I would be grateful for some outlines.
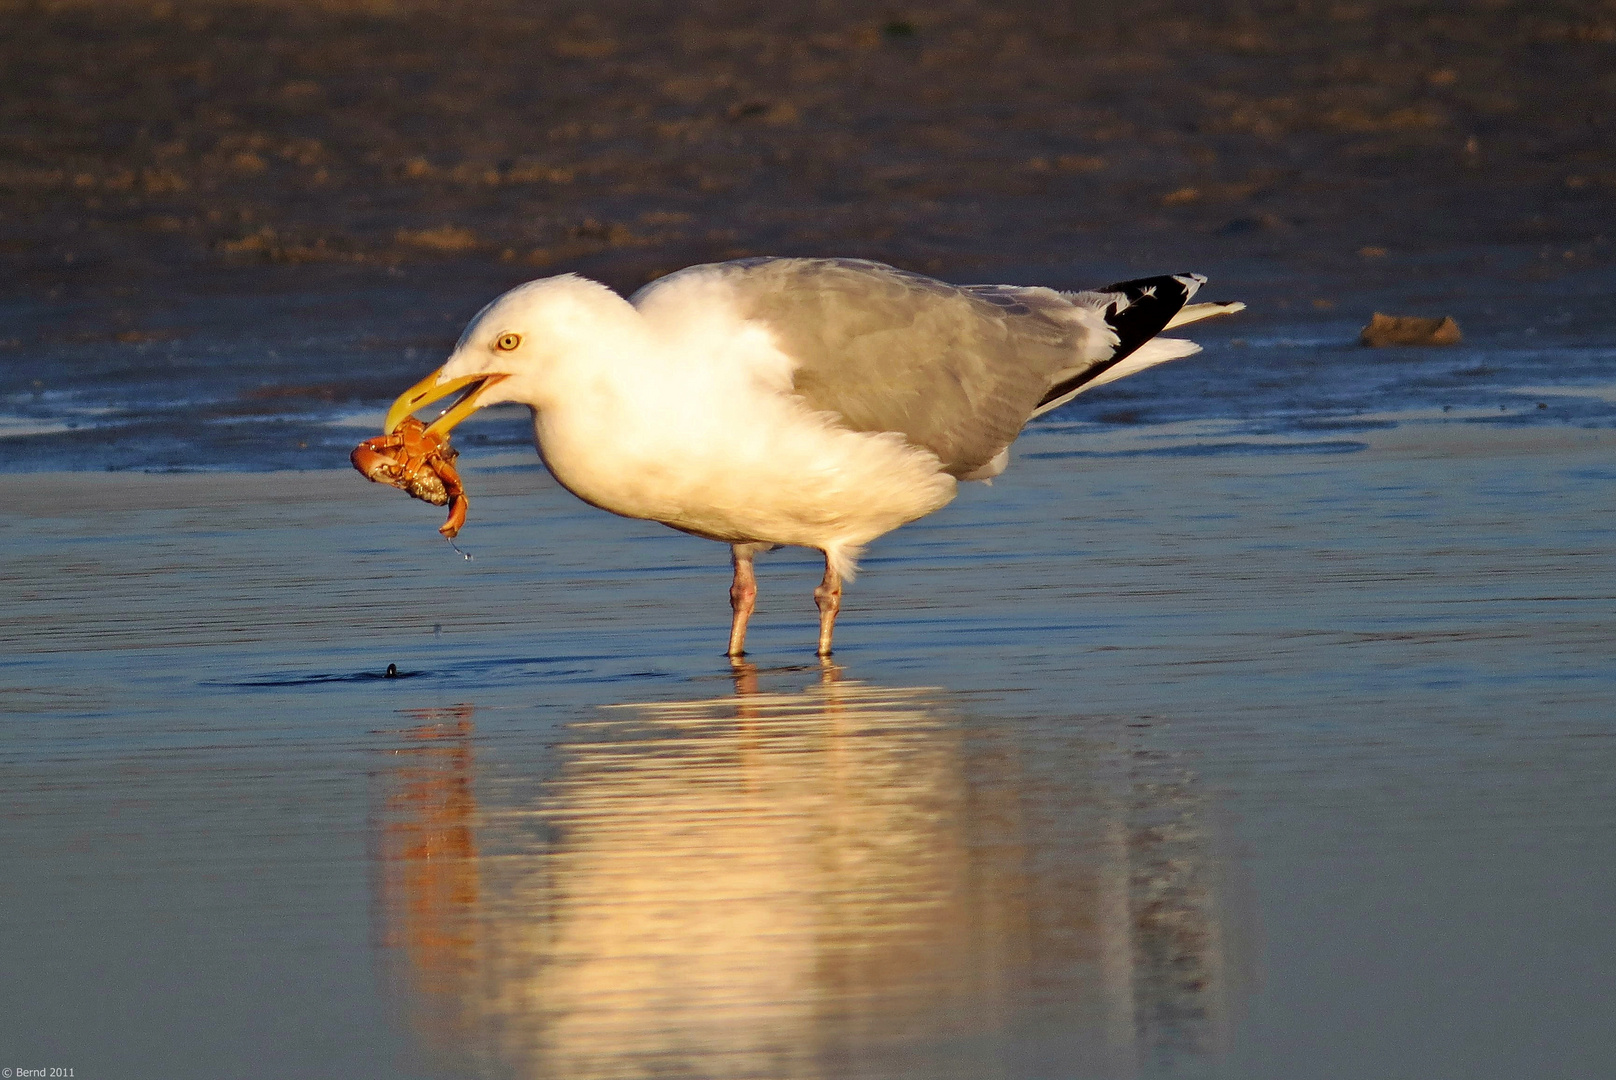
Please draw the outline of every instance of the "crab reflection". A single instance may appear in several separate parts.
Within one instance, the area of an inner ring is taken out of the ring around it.
[[[858,684],[828,667],[820,684],[794,692],[763,692],[756,670],[738,665],[734,696],[620,706],[573,725],[548,762],[536,797],[475,797],[471,716],[424,713],[395,756],[378,819],[377,913],[406,1015],[425,1045],[462,1070],[471,1059],[498,1075],[581,1078],[660,1076],[742,1077],[975,1076],[1073,1072],[1131,1076],[1167,1059],[1215,1051],[1227,1021],[1231,984],[1194,781],[1163,760],[1094,741],[1092,725],[972,723],[943,692]]]

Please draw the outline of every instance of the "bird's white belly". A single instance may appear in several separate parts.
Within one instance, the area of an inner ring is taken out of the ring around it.
[[[596,421],[597,410],[536,414],[535,429],[539,450],[552,474],[562,485],[587,502],[620,515],[658,521],[684,531],[727,542],[763,542],[821,548],[857,548],[884,533],[948,504],[957,483],[939,468],[936,458],[892,434],[857,433],[834,427],[796,403],[773,399],[727,416],[722,410],[680,413],[675,402],[660,410],[632,410],[639,415],[616,414],[609,425]]]

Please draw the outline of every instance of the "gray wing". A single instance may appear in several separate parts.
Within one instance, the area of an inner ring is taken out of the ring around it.
[[[1102,322],[1052,289],[1001,286],[956,286],[874,262],[838,259],[748,259],[720,265],[748,315],[771,327],[781,347],[798,361],[793,387],[814,409],[836,413],[854,431],[894,431],[937,455],[946,471],[961,478],[980,470],[1013,441],[1050,387],[1063,377],[1105,359],[1116,344]]]

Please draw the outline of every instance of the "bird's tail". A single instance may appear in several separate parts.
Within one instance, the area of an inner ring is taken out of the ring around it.
[[[1243,302],[1205,302],[1197,304],[1187,304],[1172,317],[1163,329],[1169,330],[1209,318],[1233,314],[1245,310],[1246,306]]]

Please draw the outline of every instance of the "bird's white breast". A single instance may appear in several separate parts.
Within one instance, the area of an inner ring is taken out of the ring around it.
[[[587,502],[626,516],[649,519],[720,540],[854,547],[944,505],[953,497],[955,481],[939,469],[936,458],[893,433],[856,433],[838,425],[835,417],[813,413],[791,390],[792,359],[777,348],[768,327],[740,318],[721,281],[695,275],[655,291],[641,309],[649,333],[641,347],[574,359],[565,373],[566,389],[536,414],[536,433],[541,453],[556,479]]]

